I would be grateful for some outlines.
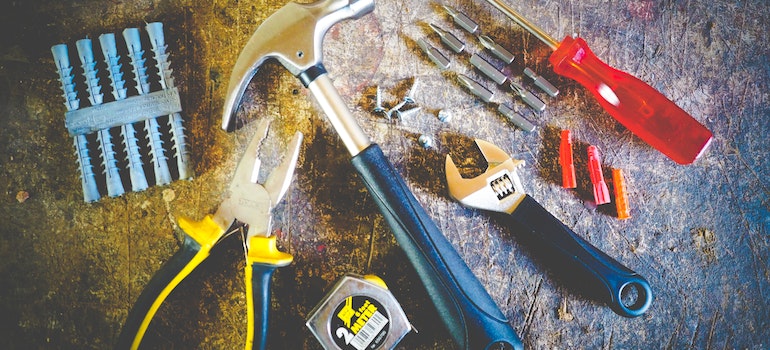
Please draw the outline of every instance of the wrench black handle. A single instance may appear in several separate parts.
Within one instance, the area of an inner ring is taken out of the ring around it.
[[[493,345],[506,344],[513,349],[523,349],[521,341],[512,328],[507,319],[452,245],[441,232],[413,195],[403,180],[384,155],[378,145],[372,144],[352,158],[352,162],[396,237],[397,241],[406,254],[425,286],[442,320],[460,349],[488,349]]]
[[[618,314],[627,317],[636,317],[642,315],[650,306],[653,296],[650,286],[646,279],[606,254],[580,237],[551,214],[529,195],[525,197],[511,214],[505,216],[513,230],[520,233],[522,239],[537,252],[532,255],[538,257],[569,286],[577,289],[588,296],[599,300],[607,304]]]

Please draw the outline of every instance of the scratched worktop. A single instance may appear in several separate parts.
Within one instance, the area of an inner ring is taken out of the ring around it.
[[[445,3],[472,16],[486,33],[511,50],[517,59],[505,70],[523,79],[521,69],[529,66],[562,90],[557,99],[540,95],[548,105],[544,113],[533,114],[519,101],[514,105],[539,127],[532,134],[520,131],[457,85],[451,74],[466,73],[480,80],[462,55],[453,55],[450,73],[439,71],[414,43],[422,36],[449,55],[426,25],[433,22],[463,38],[473,51],[479,48],[437,5],[422,1],[378,1],[373,14],[332,27],[324,42],[325,65],[345,101],[367,134],[380,145],[420,201],[499,305],[528,348],[699,348],[768,348],[770,336],[770,171],[769,44],[765,41],[770,5],[763,0],[744,1],[626,0],[524,0],[508,2],[557,39],[578,32],[602,60],[651,84],[715,133],[711,148],[692,165],[679,166],[637,138],[606,114],[582,87],[549,71],[548,48],[481,0],[449,0]],[[304,323],[310,310],[345,272],[377,274],[385,280],[419,333],[410,333],[399,345],[406,350],[453,347],[421,284],[351,166],[344,146],[300,82],[274,63],[261,70],[251,84],[239,116],[246,126],[230,134],[220,130],[220,113],[232,65],[252,32],[285,1],[6,1],[0,7],[0,215],[5,218],[0,226],[0,348],[110,349],[131,307],[150,277],[180,246],[177,217],[200,218],[214,211],[258,118],[273,119],[273,145],[280,146],[297,129],[306,135],[293,185],[274,216],[281,249],[295,255],[293,264],[276,272],[269,344],[272,349],[320,349]],[[176,84],[180,89],[196,177],[89,204],[83,202],[73,142],[63,125],[65,109],[50,47],[151,22],[164,21]],[[513,232],[485,213],[464,208],[448,197],[443,171],[445,154],[465,151],[474,137],[490,141],[527,165],[519,171],[526,191],[579,235],[648,279],[656,296],[648,313],[629,320],[558,282],[519,241]],[[145,341],[146,348],[241,348],[246,336],[243,247],[235,235],[216,248],[209,259],[172,293],[152,323]],[[632,218],[619,221],[611,206],[593,206],[585,157],[588,144],[601,149],[607,181],[609,167],[624,169]],[[425,113],[391,121],[371,113],[375,86],[381,86],[386,106],[402,97],[414,79],[420,81],[414,97]],[[563,190],[558,162],[558,132],[564,128],[573,132],[578,173],[578,189]],[[416,139],[423,134],[433,137],[434,147],[425,150]],[[453,113],[453,120],[441,123],[435,115],[440,109]],[[511,93],[498,90],[496,101],[514,103]]]

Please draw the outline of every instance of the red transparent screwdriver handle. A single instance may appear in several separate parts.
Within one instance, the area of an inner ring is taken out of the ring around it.
[[[696,160],[707,148],[713,136],[711,132],[691,116],[659,92],[644,82],[626,73],[613,68],[597,58],[583,39],[567,36],[556,49],[549,59],[556,73],[574,80],[589,90],[608,113],[619,122],[643,140],[679,164],[689,164]]]

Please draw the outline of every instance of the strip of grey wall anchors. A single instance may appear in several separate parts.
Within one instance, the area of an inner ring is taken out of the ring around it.
[[[177,87],[164,90],[130,97],[125,99],[71,111],[65,112],[65,125],[71,136],[86,134],[103,129],[143,121],[147,119],[182,112],[180,96]]]

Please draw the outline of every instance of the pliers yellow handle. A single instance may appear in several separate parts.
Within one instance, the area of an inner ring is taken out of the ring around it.
[[[247,349],[261,349],[265,348],[270,302],[270,285],[272,275],[276,268],[288,265],[293,259],[291,255],[278,251],[275,236],[271,236],[271,211],[287,191],[297,164],[302,134],[295,135],[281,164],[269,174],[263,185],[257,183],[260,164],[258,153],[262,140],[267,136],[268,122],[262,122],[237,167],[226,198],[221,204],[215,214],[205,216],[203,220],[197,221],[181,218],[178,225],[185,233],[181,248],[160,269],[152,278],[139,297],[129,314],[118,339],[117,349],[137,349],[153,318],[163,302],[179,283],[208,257],[213,247],[231,232],[245,227],[246,265],[246,285],[248,316]]]
[[[289,265],[293,260],[293,256],[278,250],[276,244],[276,236],[265,237],[261,236],[255,236],[250,239],[249,248],[246,259],[245,275],[248,322],[246,349],[264,349],[266,345],[266,337],[268,326],[268,314],[270,309],[272,276],[276,268]]]
[[[180,217],[179,226],[185,233],[181,248],[156,272],[140,295],[129,314],[120,334],[116,348],[121,349],[138,349],[151,321],[163,302],[182,280],[188,276],[196,267],[208,257],[212,248],[224,235],[225,230],[216,223],[211,215],[207,215],[202,221],[196,222]]]

